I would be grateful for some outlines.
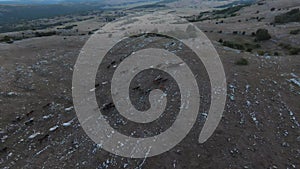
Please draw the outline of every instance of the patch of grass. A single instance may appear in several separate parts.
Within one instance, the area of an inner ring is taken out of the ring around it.
[[[244,4],[242,5],[238,5],[229,7],[225,9],[219,10],[215,10],[210,12],[208,11],[202,12],[198,15],[197,16],[193,16],[187,17],[187,20],[190,22],[195,22],[207,20],[218,19],[222,18],[233,17],[238,15],[237,12],[243,8],[250,5],[251,4]],[[220,23],[222,23],[221,21]]]
[[[258,53],[257,54],[262,56],[265,55],[266,52],[261,50],[260,50],[256,52]]]
[[[299,48],[294,47],[290,49],[289,52],[290,55],[298,55],[300,52],[300,48]]]
[[[294,9],[286,13],[285,13],[275,16],[275,18],[274,22],[277,23],[282,24],[292,22],[300,22],[300,9],[298,8],[299,9]]]
[[[54,31],[50,31],[48,32],[35,32],[35,36],[38,37],[51,36],[58,34]]]
[[[219,42],[222,43],[223,46],[229,47],[235,49],[241,50],[249,52],[251,52],[255,49],[260,48],[262,47],[258,44],[246,43],[243,44],[231,41],[226,41],[222,39],[220,39]]]
[[[245,50],[245,49],[244,45],[234,42],[230,41],[223,41],[222,45],[223,43],[223,47],[224,46],[235,49],[241,50]]]
[[[290,55],[298,55],[300,52],[300,48],[298,47],[293,47],[292,45],[288,44],[281,43],[278,45],[287,50],[288,50]]]
[[[215,11],[215,14],[230,15],[235,13],[242,9],[242,8],[246,6],[247,5],[240,5],[231,7],[221,10],[219,10]]]
[[[249,65],[249,61],[247,59],[243,58],[242,58],[235,62],[236,65],[243,66]]]
[[[76,25],[68,25],[62,28],[57,28],[59,29],[63,29],[68,30],[72,29],[77,26],[79,25],[74,24]]]

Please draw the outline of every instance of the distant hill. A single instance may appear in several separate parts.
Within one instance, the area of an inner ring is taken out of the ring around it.
[[[31,5],[46,4],[50,4],[75,3],[86,3],[88,2],[106,4],[110,5],[123,4],[129,4],[143,2],[160,1],[158,0],[0,0],[0,4],[16,4]]]

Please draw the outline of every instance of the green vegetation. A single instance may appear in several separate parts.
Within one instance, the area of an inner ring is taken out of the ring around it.
[[[290,49],[289,52],[290,55],[298,55],[300,52],[300,48],[296,48],[294,47]]]
[[[299,9],[294,9],[286,13],[278,15],[275,17],[275,21],[273,22],[281,24],[292,22],[300,22],[300,9],[298,8]]]
[[[50,36],[56,35],[56,32],[54,31],[51,31],[47,32],[35,32],[35,36],[37,37]]]
[[[258,41],[262,41],[271,39],[271,38],[270,34],[269,34],[267,29],[258,29],[256,32],[255,37],[256,35],[256,40]]]
[[[281,54],[278,52],[274,52],[274,56],[279,56]]]
[[[0,38],[0,42],[13,43],[13,38],[9,36],[5,35],[7,36],[4,36],[1,40]]]
[[[224,46],[231,48],[245,51],[249,52],[253,52],[251,51],[258,48],[262,48],[261,47],[259,44],[255,44],[247,43],[241,44],[236,42],[230,41],[225,41],[222,39],[220,39],[219,42]]]
[[[59,29],[63,29],[68,30],[72,29],[77,26],[79,25],[74,24],[76,25],[68,25],[62,28],[57,28]]]
[[[299,34],[300,33],[300,29],[298,29],[290,31],[290,34],[295,35]]]
[[[223,43],[223,46],[229,47],[235,49],[241,50],[245,50],[245,47],[243,45],[230,41],[223,41],[222,45]]]
[[[156,8],[161,8],[166,7],[166,5],[157,3],[153,4],[151,4],[143,5],[132,8],[130,9],[141,9]]]
[[[195,22],[207,20],[218,19],[222,18],[233,17],[238,15],[237,12],[243,8],[250,5],[251,4],[246,4],[242,5],[232,6],[225,9],[219,10],[215,10],[210,12],[206,11],[207,12],[202,12],[197,16],[192,16],[187,18],[187,20],[191,22]],[[220,23],[222,23],[221,21]]]
[[[257,50],[257,54],[262,56],[263,54],[264,56],[266,52],[261,50],[259,50],[258,52]]]
[[[288,50],[290,55],[298,55],[300,52],[300,48],[298,47],[293,47],[292,45],[288,44],[287,44],[282,43],[278,45],[287,50]]]
[[[227,8],[222,10],[218,10],[214,12],[215,14],[220,15],[224,15],[229,16],[237,12],[242,9],[242,8],[246,6],[247,5],[238,5],[240,6],[235,6]]]
[[[234,63],[237,65],[244,66],[249,65],[249,61],[247,59],[243,58],[240,59]]]

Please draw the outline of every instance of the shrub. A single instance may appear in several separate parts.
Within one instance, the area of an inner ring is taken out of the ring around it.
[[[256,40],[258,41],[262,41],[271,39],[271,38],[270,34],[269,34],[267,29],[258,29],[256,32]]]
[[[234,63],[237,65],[244,66],[246,65],[249,65],[249,61],[247,59],[243,58],[240,59]]]

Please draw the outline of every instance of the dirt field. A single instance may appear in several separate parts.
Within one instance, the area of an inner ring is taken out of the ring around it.
[[[72,81],[73,67],[81,49],[90,35],[54,36],[33,38],[17,41],[11,44],[0,43],[0,168],[96,168],[100,169],[111,168],[139,168],[143,169],[162,168],[190,168],[194,169],[205,168],[271,168],[300,168],[300,103],[300,88],[299,84],[300,72],[300,55],[289,55],[287,51],[279,46],[279,43],[287,43],[298,47],[300,43],[300,35],[290,35],[289,31],[300,27],[300,23],[297,22],[274,26],[270,25],[275,15],[288,11],[292,8],[300,7],[299,2],[295,1],[269,1],[263,5],[256,5],[244,8],[240,11],[241,15],[223,19],[223,24],[216,24],[220,19],[194,23],[211,39],[221,58],[225,69],[228,86],[228,96],[223,117],[213,136],[204,144],[198,144],[198,137],[205,118],[208,105],[204,105],[193,129],[185,139],[170,151],[158,156],[145,159],[130,159],[113,155],[103,150],[86,135],[77,119],[72,102]],[[250,34],[260,28],[267,28],[272,37],[269,41],[259,42],[261,48],[248,52],[226,47],[218,42],[220,38],[241,43],[253,42],[254,38]],[[245,21],[249,14],[265,18],[262,22],[252,21]],[[242,58],[246,59],[249,63],[245,65],[235,64]],[[275,13],[269,12],[271,7],[284,9]],[[245,35],[231,33],[234,31],[246,31]],[[259,50],[268,51],[259,56]],[[87,25],[82,24],[80,29],[84,29]],[[279,52],[278,56],[274,56],[274,52]],[[255,14],[257,10],[262,12]],[[91,23],[85,20],[85,24]],[[92,22],[92,28],[96,24]]]

